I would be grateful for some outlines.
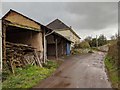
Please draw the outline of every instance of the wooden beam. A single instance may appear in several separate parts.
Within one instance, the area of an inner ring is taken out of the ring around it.
[[[38,54],[37,50],[35,50],[35,56],[37,60],[39,66],[42,67],[42,65],[40,61],[40,59],[38,55],[39,53]]]
[[[64,46],[63,40],[62,38],[62,55],[64,55],[64,47],[63,44]]]
[[[32,27],[19,24],[10,22],[10,21],[5,20],[6,24],[7,25],[16,27],[26,29],[37,32],[41,32],[41,29],[34,28]]]

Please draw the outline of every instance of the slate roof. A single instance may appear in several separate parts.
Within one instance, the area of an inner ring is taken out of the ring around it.
[[[56,29],[70,29],[70,27],[69,27],[61,21],[59,19],[55,19],[55,20],[48,24],[47,27],[48,27],[55,30]]]
[[[72,32],[80,39],[81,39],[76,33],[75,31],[74,31],[60,20],[59,19],[55,19],[55,20],[48,24],[47,27],[54,30],[61,30],[65,29],[63,30],[68,29]]]

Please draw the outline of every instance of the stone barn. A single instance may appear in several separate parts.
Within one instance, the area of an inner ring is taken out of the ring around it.
[[[2,40],[3,44],[2,43],[3,47],[2,46],[3,50],[3,59],[5,62],[6,58],[6,42],[8,42],[18,44],[22,44],[30,46],[34,48],[35,48],[37,54],[39,59],[42,60],[43,58],[43,31],[45,30],[42,30],[44,26],[33,20],[13,10],[10,10],[2,19],[2,36],[3,36]]]
[[[5,63],[8,57],[9,59],[9,57],[12,52],[12,57],[10,57],[14,60],[16,60],[18,59],[18,55],[20,55],[22,56],[19,56],[19,60],[22,60],[22,61],[19,62],[25,62],[24,60],[26,59],[26,60],[29,65],[29,59],[36,59],[32,61],[37,61],[40,66],[42,66],[41,63],[45,63],[46,59],[47,61],[47,56],[53,56],[57,58],[64,55],[70,55],[70,47],[71,41],[62,35],[47,27],[43,25],[38,22],[34,21],[34,20],[27,17],[22,14],[17,12],[13,10],[10,10],[7,14],[6,13],[2,19],[2,50],[3,60]],[[28,55],[25,53],[32,53],[28,56],[26,56],[24,55]],[[27,60],[25,57],[23,60],[23,56],[27,57]],[[8,56],[8,51],[10,51],[9,54]],[[30,49],[31,47],[32,49],[32,50]],[[35,51],[35,56],[34,54]],[[26,47],[26,51],[25,49]],[[11,59],[8,61],[10,61]],[[19,51],[16,51],[17,50]]]
[[[46,26],[54,30],[61,35],[72,41],[71,46],[71,50],[73,48],[75,44],[79,44],[80,43],[80,39],[81,39],[79,35],[72,29],[72,27],[67,25],[62,21],[58,19],[55,19],[55,20],[51,22]]]

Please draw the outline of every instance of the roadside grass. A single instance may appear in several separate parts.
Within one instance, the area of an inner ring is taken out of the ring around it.
[[[113,88],[116,88],[116,90],[120,90],[120,78],[119,74],[120,70],[119,63],[119,47],[118,49],[119,46],[118,41],[117,43],[117,39],[116,41],[112,41],[109,45],[109,49],[105,59],[105,65],[107,69],[107,73],[109,77],[109,79],[111,82]]]
[[[43,67],[50,69],[52,68],[50,67],[54,68],[58,68],[61,63],[59,62],[61,61],[49,61],[51,60],[47,61],[47,63],[43,64]]]
[[[14,71],[16,71],[15,75],[11,74],[7,77],[7,79],[3,81],[2,86],[3,90],[7,90],[6,89],[8,90],[10,88],[31,88],[38,84],[39,82],[48,77],[55,71],[58,66],[59,66],[57,62],[53,61],[49,61],[43,66],[45,67],[40,68],[40,67],[33,65],[35,66],[29,65],[24,68],[18,68]]]
[[[105,66],[106,66],[109,79],[111,81],[113,89],[114,88],[118,88],[118,84],[120,83],[120,76],[119,78],[118,73],[119,69],[118,66],[117,66],[113,63],[113,59],[107,56],[106,55],[105,62]],[[118,89],[119,90],[120,90],[120,88]]]

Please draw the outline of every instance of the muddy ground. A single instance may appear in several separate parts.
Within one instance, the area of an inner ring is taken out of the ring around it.
[[[37,85],[35,88],[111,88],[110,82],[109,82],[105,71],[104,64],[104,60],[103,62],[105,55],[103,52],[94,52],[96,53],[91,53],[83,55],[78,55],[70,56],[65,59],[65,61],[58,69],[53,75]]]

